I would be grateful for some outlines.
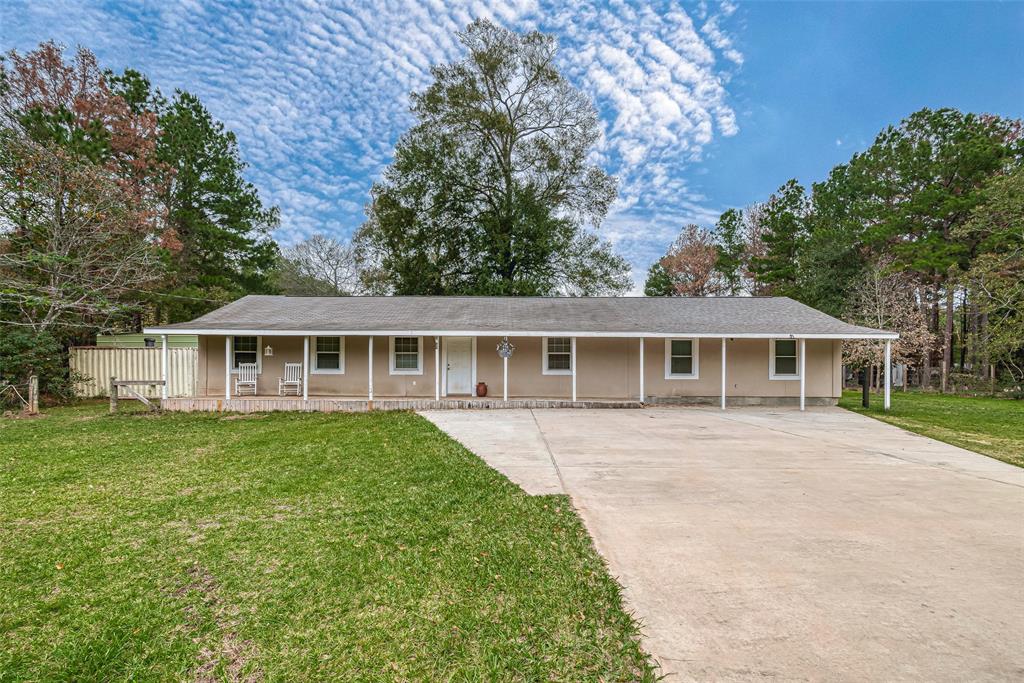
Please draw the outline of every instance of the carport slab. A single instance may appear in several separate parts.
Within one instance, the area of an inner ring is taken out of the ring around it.
[[[449,412],[425,415],[532,493],[568,491],[611,570],[625,586],[626,598],[644,624],[645,642],[671,680],[1009,680],[1024,675],[1024,470],[836,408],[808,410],[764,409],[655,408],[646,410]]]

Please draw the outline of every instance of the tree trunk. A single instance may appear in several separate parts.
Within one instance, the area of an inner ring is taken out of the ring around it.
[[[986,370],[983,366],[984,364],[981,331],[981,314],[977,300],[972,300],[970,307],[970,328],[969,332],[970,344],[968,359],[972,373],[979,378],[984,378]]]
[[[988,377],[992,375],[991,366],[991,358],[989,349],[988,330],[988,315],[986,311],[979,316],[979,336],[982,353],[981,360],[983,370],[982,377]],[[992,389],[994,393],[994,385]]]
[[[931,356],[932,350],[929,344],[923,353],[922,372],[918,382],[922,389],[930,389],[931,367]],[[928,287],[922,287],[922,312],[926,321],[927,330],[933,331],[932,320],[933,322],[932,298]]]
[[[960,346],[959,362],[960,372],[962,373],[966,371],[966,359],[968,344],[968,304],[967,291],[965,287],[962,297],[961,304]]]
[[[952,367],[952,340],[954,325],[953,315],[954,309],[954,297],[955,287],[950,283],[947,287],[946,293],[945,314],[942,357],[941,388],[942,393],[946,393],[948,389],[949,377]]]

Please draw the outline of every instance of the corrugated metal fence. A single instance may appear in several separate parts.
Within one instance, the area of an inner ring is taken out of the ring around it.
[[[90,379],[75,384],[76,395],[83,397],[93,397],[108,396],[109,378],[114,377],[120,380],[159,380],[161,376],[161,348],[118,348],[72,347],[70,351],[70,368]],[[168,364],[169,396],[174,397],[194,396],[196,387],[198,349],[194,348],[168,348]],[[137,387],[146,397],[160,397],[160,387]]]

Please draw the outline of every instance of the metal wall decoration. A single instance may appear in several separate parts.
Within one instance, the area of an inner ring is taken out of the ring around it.
[[[497,351],[500,357],[505,358],[510,358],[513,354],[515,347],[509,340],[508,337],[504,337],[497,345]]]

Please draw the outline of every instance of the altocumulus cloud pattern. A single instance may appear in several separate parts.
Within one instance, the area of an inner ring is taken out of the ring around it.
[[[558,36],[562,72],[595,100],[603,118],[605,137],[596,153],[598,162],[620,178],[620,199],[601,231],[635,264],[637,277],[686,221],[713,221],[718,212],[688,187],[685,176],[714,138],[739,132],[726,87],[744,60],[729,32],[732,3],[688,5],[672,2],[553,3],[530,0],[503,2],[245,2],[176,0],[148,3],[6,0],[3,44],[27,51],[46,38],[89,47],[113,69],[138,68],[166,93],[178,86],[196,93],[239,137],[244,156],[251,164],[249,176],[269,201],[282,207],[282,227],[276,237],[285,244],[317,231],[348,235],[361,223],[370,184],[388,162],[396,139],[410,124],[408,93],[430,83],[429,66],[459,57],[455,33],[476,17],[487,17],[515,30],[538,29]]]

